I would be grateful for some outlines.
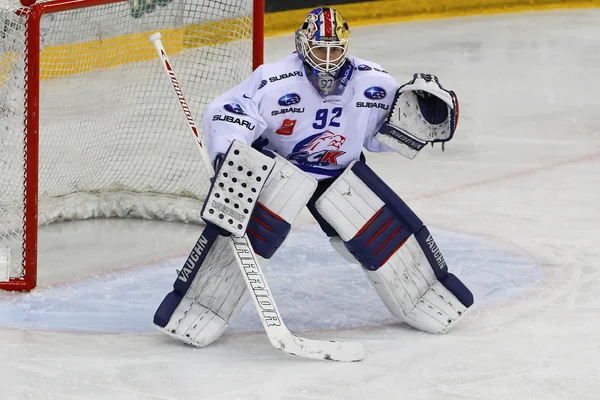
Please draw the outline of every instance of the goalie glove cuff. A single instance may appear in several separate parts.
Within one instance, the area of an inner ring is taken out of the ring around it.
[[[427,142],[418,139],[397,127],[390,125],[384,124],[375,136],[375,139],[400,154],[412,160],[416,155],[427,143]]]

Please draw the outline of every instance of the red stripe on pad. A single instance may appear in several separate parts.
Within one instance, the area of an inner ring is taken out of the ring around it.
[[[391,219],[387,221],[381,229],[376,232],[374,236],[365,244],[365,247],[369,245],[393,220],[394,219]]]
[[[381,264],[380,267],[386,263],[396,251],[403,246],[410,237],[411,236],[409,236],[400,243],[386,258]]]
[[[354,238],[358,237],[359,236],[363,233],[365,229],[367,229],[370,225],[377,217],[382,211],[383,209],[383,207],[382,207],[374,214],[360,230],[355,234]]]
[[[383,248],[388,243],[399,233],[402,228],[402,226],[395,231],[393,233],[373,254],[373,255],[377,255]]]
[[[252,216],[251,218],[258,223],[267,229],[271,231],[275,231],[273,229],[264,222],[257,218],[258,217]]]
[[[257,201],[257,206],[259,206],[265,210],[268,213],[277,219],[281,221],[287,222],[285,220],[278,215],[274,213],[270,210],[267,208],[262,204],[258,202]]]
[[[246,233],[254,236],[260,240],[264,242],[266,242],[266,240],[262,237],[252,230],[251,229],[247,229]]]

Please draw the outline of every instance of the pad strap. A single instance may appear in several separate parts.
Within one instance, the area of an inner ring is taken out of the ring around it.
[[[282,157],[273,153],[269,153],[274,157],[275,164],[266,184],[258,198],[258,203],[253,212],[249,222],[247,232],[255,252],[266,259],[271,258],[276,251],[280,247],[290,231],[292,223],[310,199],[317,186],[317,181]]]

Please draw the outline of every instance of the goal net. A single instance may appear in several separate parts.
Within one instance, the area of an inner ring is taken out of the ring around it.
[[[0,0],[0,282],[0,289],[28,290],[35,286],[37,226],[58,221],[99,217],[134,217],[199,222],[199,213],[209,180],[169,82],[165,78],[148,35],[160,31],[191,109],[199,123],[204,108],[213,97],[240,82],[261,62],[262,51],[253,50],[253,43],[262,42],[262,28],[253,30],[253,14],[259,1],[247,0],[48,0],[26,8],[16,0]]]

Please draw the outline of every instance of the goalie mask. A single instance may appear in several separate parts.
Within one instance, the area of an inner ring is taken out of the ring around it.
[[[324,7],[315,9],[308,14],[302,25],[296,32],[295,41],[298,57],[303,61],[308,78],[315,87],[321,94],[328,95],[334,94],[338,95],[342,93],[352,74],[353,68],[347,58],[347,54],[350,42],[350,31],[348,25],[337,11],[331,8]]]

